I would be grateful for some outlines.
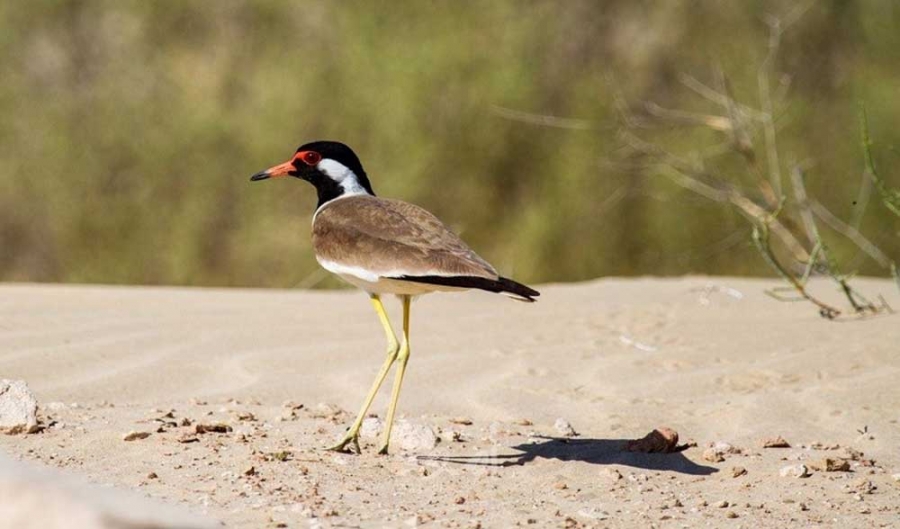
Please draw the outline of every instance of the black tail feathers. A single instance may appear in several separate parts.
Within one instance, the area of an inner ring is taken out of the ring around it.
[[[500,277],[496,280],[473,276],[404,276],[395,278],[413,282],[464,288],[473,288],[502,294],[520,301],[534,302],[541,293],[529,287],[507,278]]]

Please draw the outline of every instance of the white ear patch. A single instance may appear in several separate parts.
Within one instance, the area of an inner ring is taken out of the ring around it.
[[[344,195],[350,195],[369,194],[361,185],[356,174],[348,167],[332,159],[326,159],[319,161],[316,167],[322,172],[341,186],[344,191]]]

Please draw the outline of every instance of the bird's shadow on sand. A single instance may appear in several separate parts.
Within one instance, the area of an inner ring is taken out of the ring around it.
[[[562,461],[576,461],[604,465],[620,465],[651,470],[670,471],[693,475],[708,475],[718,472],[717,468],[697,464],[685,457],[682,452],[668,453],[636,453],[622,450],[629,440],[619,439],[580,439],[545,437],[539,437],[540,442],[521,444],[509,448],[520,452],[512,454],[492,454],[469,456],[420,456],[419,459],[459,464],[504,467],[524,465],[538,458],[555,459]]]

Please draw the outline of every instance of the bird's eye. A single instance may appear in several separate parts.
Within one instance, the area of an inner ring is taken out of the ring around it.
[[[298,157],[306,164],[312,166],[316,165],[322,158],[320,154],[314,151],[305,151],[298,154]]]

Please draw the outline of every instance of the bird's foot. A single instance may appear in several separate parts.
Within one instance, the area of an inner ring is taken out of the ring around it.
[[[352,453],[361,454],[361,449],[358,440],[358,432],[356,433],[348,433],[341,441],[334,445],[326,448],[326,450],[344,453]],[[352,449],[347,447],[352,444]]]
[[[388,437],[382,436],[379,449],[377,453],[380,455],[389,455],[389,446],[390,438]]]

